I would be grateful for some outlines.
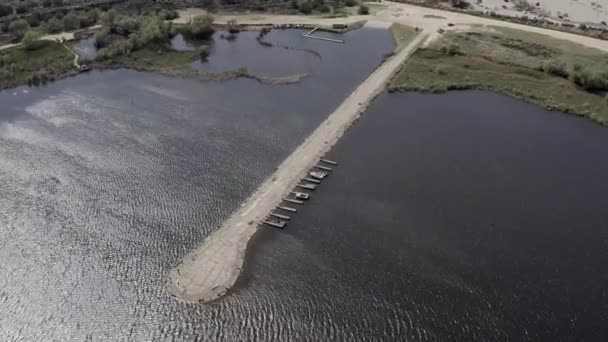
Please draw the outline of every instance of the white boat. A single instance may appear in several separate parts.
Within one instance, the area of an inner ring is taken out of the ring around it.
[[[297,199],[304,200],[310,199],[309,198],[309,194],[300,192],[293,192],[293,193]]]
[[[324,178],[329,174],[327,172],[319,171],[312,171],[308,173],[314,178],[320,180]]]

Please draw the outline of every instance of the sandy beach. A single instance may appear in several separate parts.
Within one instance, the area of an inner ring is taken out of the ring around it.
[[[493,11],[501,14],[513,16],[529,15],[532,16],[545,16],[550,18],[560,20],[559,16],[566,20],[569,20],[576,23],[586,23],[601,24],[602,21],[608,21],[608,1],[604,0],[529,0],[528,2],[536,9],[531,12],[525,12],[517,11],[514,7],[513,1],[507,3],[502,0],[485,0],[479,5],[475,0],[470,3],[477,9],[487,11]],[[538,2],[539,6],[535,6]],[[506,10],[503,6],[507,7]]]

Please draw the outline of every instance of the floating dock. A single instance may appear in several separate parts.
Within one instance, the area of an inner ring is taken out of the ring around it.
[[[283,210],[291,212],[297,212],[297,209],[289,207],[283,206],[277,206],[277,208]]]
[[[309,190],[315,190],[317,186],[314,184],[310,184],[310,183],[308,184],[297,184],[296,187],[297,187]]]
[[[282,229],[286,226],[286,222],[282,221],[270,221],[264,220],[263,223],[273,227]]]
[[[313,33],[317,30],[318,30],[319,27],[316,27],[314,28],[310,31],[303,34],[303,36],[308,36]]]
[[[321,183],[321,181],[316,179],[308,178],[306,178],[302,179],[308,182],[319,184]]]
[[[292,191],[291,194],[295,195],[297,200],[308,200],[310,196],[309,194],[301,192],[296,192]]]
[[[304,202],[299,200],[287,198],[284,198],[283,200],[290,203],[299,204],[303,204]]]
[[[328,171],[332,171],[332,168],[320,165],[316,165],[315,167],[322,170]]]
[[[275,213],[270,213],[270,217],[271,216],[284,220],[290,220],[290,217],[288,216]]]
[[[322,158],[321,157],[320,161],[325,163],[333,165],[337,165],[337,162],[330,160]]]
[[[317,39],[327,41],[335,42],[340,43],[344,43],[344,41],[342,40],[335,39],[322,37],[307,35],[303,35],[303,37]]]

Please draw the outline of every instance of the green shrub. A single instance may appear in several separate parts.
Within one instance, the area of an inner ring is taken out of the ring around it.
[[[46,25],[48,32],[53,33],[57,33],[63,31],[64,27],[63,22],[56,17],[50,18]]]
[[[304,14],[308,14],[312,13],[312,6],[309,1],[304,1],[306,2],[301,3],[299,7],[300,12],[301,12]]]
[[[369,13],[369,7],[365,5],[360,5],[358,10],[358,14],[363,15],[368,15]]]
[[[205,45],[201,46],[197,49],[197,54],[200,58],[202,61],[206,61],[209,55],[209,46]]]
[[[198,16],[193,19],[189,26],[190,28],[190,33],[194,38],[201,39],[207,39],[211,37],[214,31],[212,27],[214,20],[211,15],[204,15],[202,16]]]

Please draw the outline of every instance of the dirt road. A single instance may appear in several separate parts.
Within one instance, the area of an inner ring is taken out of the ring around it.
[[[38,39],[43,40],[45,40],[56,41],[57,39],[62,40],[70,41],[75,39],[75,33],[78,31],[73,31],[71,32],[63,32],[55,34],[51,34],[43,36]],[[15,43],[13,44],[7,44],[0,46],[0,50],[21,46],[23,44],[21,43]],[[101,26],[99,25],[95,25],[88,28],[90,30],[101,28]]]

